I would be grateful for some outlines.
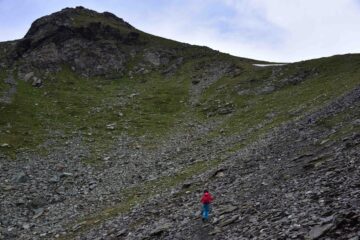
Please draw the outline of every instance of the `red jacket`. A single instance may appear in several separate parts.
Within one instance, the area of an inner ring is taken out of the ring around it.
[[[201,199],[201,203],[206,204],[208,204],[212,202],[213,198],[210,193],[206,192],[206,194],[205,192]]]

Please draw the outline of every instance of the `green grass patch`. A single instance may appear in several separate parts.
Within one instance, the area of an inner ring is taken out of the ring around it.
[[[163,136],[171,128],[175,126],[174,122],[183,116],[180,114],[186,111],[186,105],[183,103],[187,101],[188,96],[186,80],[182,78],[173,77],[171,78],[166,78],[158,73],[154,73],[146,76],[147,80],[144,82],[135,82],[137,92],[133,93],[133,97],[127,106],[124,110],[124,115],[128,124],[130,124],[129,133],[137,135],[146,134],[156,136]]]
[[[328,138],[331,141],[337,141],[353,133],[355,133],[360,132],[360,126],[353,126],[353,125],[349,123],[344,125],[343,125],[335,132],[331,134]]]
[[[9,84],[7,84],[6,85],[5,80],[7,76],[6,71],[2,70],[2,72],[0,69],[0,98],[2,93],[10,88]]]
[[[354,120],[357,119],[360,114],[360,107],[356,105],[344,109],[346,110],[322,119],[319,119],[316,124],[318,128],[322,129],[323,127],[327,130],[331,130],[329,136],[321,140],[333,141],[337,141],[345,137],[350,134],[355,133],[360,131],[360,126],[353,123]]]
[[[43,88],[35,88],[23,81],[19,81],[13,103],[8,105],[2,104],[0,108],[0,137],[3,142],[11,145],[6,149],[7,153],[22,148],[34,149],[41,143],[52,136],[52,131],[62,131],[66,139],[77,133],[82,134],[86,143],[94,151],[93,156],[83,161],[95,162],[104,151],[113,145],[115,137],[124,133],[136,136],[146,136],[159,138],[165,136],[171,128],[175,127],[175,122],[181,118],[183,113],[187,108],[185,104],[188,96],[186,79],[182,76],[167,78],[158,73],[154,73],[132,79],[124,77],[110,80],[98,78],[82,78],[68,68],[63,66],[63,70],[54,76],[54,79],[45,79]]]
[[[115,19],[103,16],[100,14],[92,14],[88,12],[84,12],[82,11],[75,15],[73,22],[76,27],[80,27],[87,26],[91,23],[100,23],[104,25],[107,25],[113,28],[117,29],[122,32],[128,33],[132,29],[130,29],[126,26],[123,25]]]
[[[289,85],[276,90],[268,94],[253,94],[237,95],[238,87],[247,84],[247,89],[252,89],[266,85],[269,80],[271,72],[268,70],[263,70],[248,72],[242,76],[234,79],[224,78],[210,87],[208,91],[204,94],[204,101],[211,99],[218,99],[235,102],[236,107],[236,111],[231,117],[225,120],[221,128],[224,128],[227,134],[238,134],[251,128],[255,128],[260,124],[264,124],[263,128],[269,129],[281,123],[301,116],[308,112],[319,108],[329,101],[352,89],[356,86],[360,84],[360,72],[359,68],[360,58],[358,55],[353,61],[342,61],[337,58],[323,59],[300,63],[288,66],[286,70],[288,74],[296,72],[299,68],[304,69],[317,69],[319,73],[308,78],[299,84],[295,85]],[[217,90],[218,85],[223,85],[227,87],[221,91]],[[249,79],[256,79],[253,81],[247,79]],[[335,65],[337,70],[334,71]],[[268,116],[273,113],[273,116]]]
[[[11,151],[23,147],[32,147],[38,144],[41,138],[39,132],[42,132],[42,123],[38,116],[37,108],[42,107],[38,105],[38,100],[42,94],[42,93],[39,89],[29,88],[27,84],[20,81],[17,86],[17,92],[11,104],[0,104],[0,115],[2,116],[0,119],[0,138],[3,143],[10,144],[10,148],[5,151]]]

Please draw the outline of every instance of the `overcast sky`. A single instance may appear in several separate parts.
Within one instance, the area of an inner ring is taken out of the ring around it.
[[[207,46],[233,55],[263,60],[282,62],[290,62],[338,54],[353,53],[360,53],[360,0],[135,0],[0,0],[0,41],[4,41],[22,38],[25,34],[34,20],[40,17],[60,10],[65,7],[83,6],[100,12],[109,11],[122,18],[138,29],[156,35],[192,44]]]

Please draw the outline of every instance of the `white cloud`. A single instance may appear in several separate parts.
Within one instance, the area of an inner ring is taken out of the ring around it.
[[[185,1],[185,4],[181,6],[175,5],[169,6],[161,12],[157,11],[147,15],[146,22],[142,18],[134,19],[134,25],[143,30],[154,34],[184,42],[200,45],[204,45],[229,53],[235,54],[240,56],[266,59],[265,54],[261,54],[260,48],[272,47],[276,48],[279,43],[273,39],[279,39],[277,27],[273,26],[272,33],[267,27],[265,21],[248,9],[246,15],[244,11],[238,11],[230,6],[226,6],[236,13],[231,16],[227,16],[229,10],[224,9],[224,15],[211,16],[208,18],[203,18],[203,11],[208,10],[210,1],[206,3],[195,1]],[[219,1],[212,1],[212,7],[216,7]],[[224,28],[228,28],[232,31],[224,31]],[[221,26],[218,25],[221,21]]]
[[[273,23],[286,30],[287,34],[286,40],[280,56],[284,57],[289,56],[289,59],[294,60],[317,57],[339,53],[356,52],[360,52],[360,32],[356,30],[360,23],[360,9],[356,1],[346,0],[337,0],[333,1],[321,0],[312,1],[294,0],[290,1],[278,0],[267,1],[255,0],[256,4],[260,7],[266,9],[266,17]]]
[[[265,0],[229,0],[217,1],[213,0],[208,2],[227,5],[236,12],[234,16],[228,17],[224,16],[222,21],[231,27],[232,31],[224,34],[217,28],[216,24],[206,24],[199,18],[199,12],[205,8],[203,3],[196,8],[177,6],[177,10],[172,9],[159,15],[155,12],[156,16],[140,26],[150,32],[174,39],[201,45],[206,45],[219,50],[241,56],[276,61],[294,61],[351,52],[360,52],[360,33],[357,29],[360,23],[360,9],[355,0],[336,0],[332,1],[322,0]],[[208,19],[212,23],[215,19]]]
[[[49,1],[45,2],[38,0],[33,0],[38,8],[27,14],[26,21],[32,16],[32,20],[51,11],[59,10],[63,7],[80,5],[100,11],[111,11],[139,29],[152,34],[188,43],[208,46],[212,48],[239,56],[272,61],[294,61],[351,52],[360,52],[360,32],[357,28],[360,24],[360,4],[355,0],[234,0],[141,0],[137,1],[123,0],[108,0],[104,1],[90,0]],[[14,16],[9,15],[6,22],[0,23],[0,40],[7,40],[2,36],[23,36],[26,28],[30,27],[30,22],[18,23],[23,19],[24,7],[15,8],[22,2],[16,0],[0,0],[0,21],[6,3],[12,6],[11,11]],[[22,6],[27,6],[30,1],[26,0]]]

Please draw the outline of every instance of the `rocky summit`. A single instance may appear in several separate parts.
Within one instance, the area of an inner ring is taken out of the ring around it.
[[[345,239],[358,240],[360,236],[360,54],[349,54],[285,64],[271,63],[232,56],[204,47],[185,44],[144,33],[118,17],[108,12],[100,13],[80,7],[64,9],[35,21],[23,39],[0,43],[0,239],[253,239]],[[214,196],[209,221],[202,222],[200,214],[200,198],[205,188]]]

